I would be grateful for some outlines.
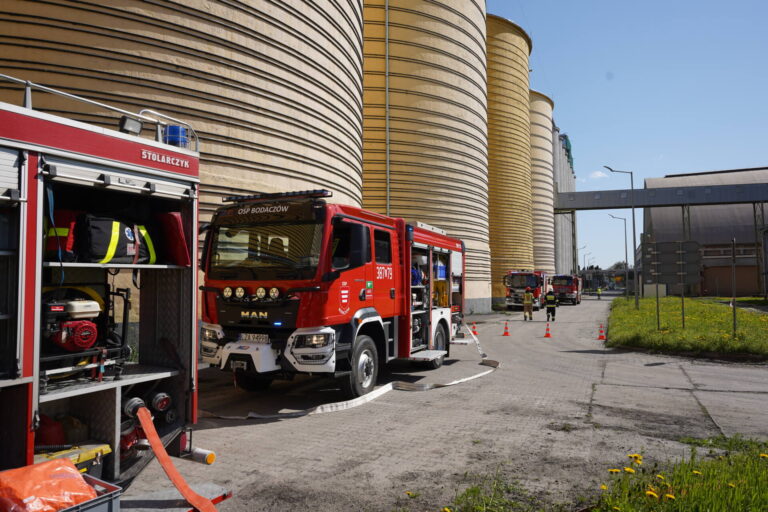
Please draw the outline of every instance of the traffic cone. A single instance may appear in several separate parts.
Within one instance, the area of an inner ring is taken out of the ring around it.
[[[505,321],[504,332],[502,336],[510,336],[510,334],[508,330],[508,323],[509,322]]]
[[[473,322],[472,327],[472,334],[476,336],[478,335],[475,322]]]
[[[550,333],[549,323],[546,324],[546,329],[544,337],[546,338],[550,338],[552,337]]]
[[[606,340],[606,338],[604,334],[603,326],[604,325],[600,324],[599,335],[597,339],[598,340]]]

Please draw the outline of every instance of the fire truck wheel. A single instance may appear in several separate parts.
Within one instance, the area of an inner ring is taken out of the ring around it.
[[[366,335],[357,336],[351,363],[351,371],[350,375],[342,378],[341,383],[342,390],[347,397],[351,398],[355,398],[366,394],[373,390],[377,380],[379,365],[379,361],[376,347],[373,339]]]
[[[234,376],[236,386],[248,392],[253,392],[266,391],[269,387],[273,379],[240,371],[237,371]]]
[[[434,349],[443,351],[446,350],[447,342],[446,344],[447,338],[444,326],[441,323],[437,328],[434,337]],[[427,363],[430,369],[436,369],[440,368],[443,364],[444,360],[444,356],[439,357]]]

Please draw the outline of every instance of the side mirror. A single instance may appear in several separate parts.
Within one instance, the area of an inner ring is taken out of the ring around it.
[[[199,224],[198,230],[198,234],[201,235],[209,230],[211,226],[211,222],[204,222]]]

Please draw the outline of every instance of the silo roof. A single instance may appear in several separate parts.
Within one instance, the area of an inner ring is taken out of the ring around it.
[[[532,51],[532,40],[526,31],[516,23],[504,17],[488,13],[486,18],[492,18],[510,25],[518,31],[524,38],[527,42],[529,47],[529,56]]]

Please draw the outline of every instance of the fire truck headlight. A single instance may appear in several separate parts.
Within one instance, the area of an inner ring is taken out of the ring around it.
[[[297,335],[294,344],[295,348],[320,348],[329,345],[332,341],[332,334],[328,333],[322,333],[324,334]]]
[[[276,299],[279,297],[280,293],[278,288],[277,288],[274,287],[269,290],[269,294],[270,298],[275,299]]]
[[[203,323],[201,327],[200,337],[202,342],[208,341],[209,342],[217,342],[225,337],[221,326],[214,324]]]
[[[263,299],[266,295],[266,289],[263,287],[259,287],[256,291],[256,297],[259,299]]]
[[[245,289],[242,287],[237,287],[235,290],[235,294],[236,298],[241,299],[245,296]]]
[[[222,291],[222,295],[225,299],[229,299],[232,295],[233,291],[231,287],[225,287]]]

